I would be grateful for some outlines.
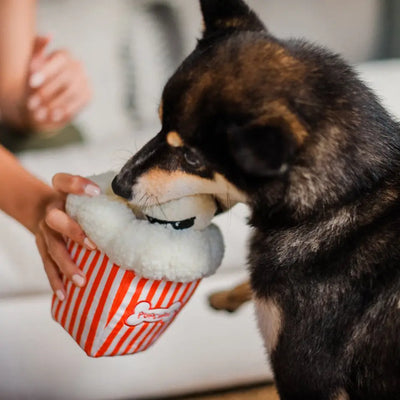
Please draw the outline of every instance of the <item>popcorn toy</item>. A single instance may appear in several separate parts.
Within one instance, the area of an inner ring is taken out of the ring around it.
[[[52,315],[90,357],[98,357],[131,354],[146,350],[160,337],[191,297],[203,277],[213,274],[221,263],[224,252],[223,238],[218,227],[210,223],[217,209],[214,199],[207,195],[190,196],[159,205],[140,209],[131,206],[111,192],[111,182],[115,174],[108,173],[90,178],[100,186],[102,195],[91,198],[83,196],[69,195],[66,204],[67,213],[80,224],[90,239],[96,243],[98,250],[90,251],[73,242],[68,242],[68,250],[73,260],[83,271],[88,279],[84,288],[77,288],[70,282],[65,282],[67,298],[62,302],[53,296]]]

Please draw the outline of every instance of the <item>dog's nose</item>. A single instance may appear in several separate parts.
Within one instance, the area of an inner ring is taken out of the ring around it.
[[[114,193],[119,196],[128,200],[130,200],[132,196],[132,187],[123,183],[122,183],[118,180],[118,176],[116,176],[113,180],[111,185]]]

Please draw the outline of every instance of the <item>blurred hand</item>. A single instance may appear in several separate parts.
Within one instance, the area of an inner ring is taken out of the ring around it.
[[[88,103],[91,98],[91,89],[83,65],[77,60],[66,50],[57,50],[50,53],[46,53],[46,49],[51,39],[49,36],[38,36],[35,41],[30,66],[30,70],[28,78],[28,96],[26,105],[31,126],[38,130],[52,130],[61,128],[73,119],[78,112]]]
[[[68,216],[65,212],[65,203],[66,195],[70,193],[80,195],[95,196],[100,194],[100,189],[95,183],[83,177],[60,173],[53,176],[53,185],[56,192],[56,196],[47,206],[45,215],[39,224],[36,236],[36,243],[42,259],[46,273],[53,291],[62,302],[65,298],[65,290],[62,278],[64,276],[73,282],[77,287],[82,287],[87,283],[84,274],[73,262],[66,248],[66,239],[69,238],[84,247],[90,250],[96,249],[96,245],[89,240],[78,223]]]

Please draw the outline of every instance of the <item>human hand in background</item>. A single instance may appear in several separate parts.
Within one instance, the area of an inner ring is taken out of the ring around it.
[[[90,250],[96,249],[95,244],[90,241],[78,223],[68,216],[65,212],[65,201],[67,194],[73,194],[91,196],[95,196],[100,194],[100,188],[93,182],[83,177],[60,173],[53,176],[53,185],[55,190],[58,195],[48,204],[44,215],[39,224],[39,228],[36,233],[36,243],[42,259],[46,273],[53,291],[62,302],[65,298],[65,290],[62,278],[64,276],[78,287],[82,287],[87,283],[84,274],[74,263],[71,259],[66,247],[66,238],[71,239],[82,246]]]
[[[82,108],[88,103],[92,96],[90,85],[83,66],[68,50],[56,50],[49,53],[46,51],[51,38],[48,36],[38,36],[35,40],[29,67],[27,100],[26,105],[28,115],[29,123],[35,130],[47,131],[61,128],[71,121]]]

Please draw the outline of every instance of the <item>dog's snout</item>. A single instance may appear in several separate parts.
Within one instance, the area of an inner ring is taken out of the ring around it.
[[[121,181],[117,175],[113,180],[111,185],[114,193],[119,196],[128,200],[132,199],[132,185],[129,185],[127,182]]]

